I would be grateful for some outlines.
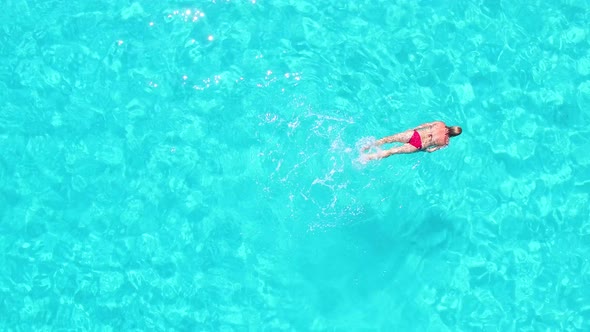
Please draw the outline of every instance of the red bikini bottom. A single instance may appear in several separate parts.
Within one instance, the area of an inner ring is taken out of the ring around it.
[[[414,132],[411,138],[408,143],[418,149],[422,149],[422,145],[421,138],[419,134],[415,129]]]

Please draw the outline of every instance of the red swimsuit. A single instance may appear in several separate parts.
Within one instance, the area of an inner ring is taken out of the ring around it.
[[[421,138],[419,134],[415,129],[414,132],[411,138],[408,143],[413,146],[420,150],[421,148],[422,150],[422,143]]]

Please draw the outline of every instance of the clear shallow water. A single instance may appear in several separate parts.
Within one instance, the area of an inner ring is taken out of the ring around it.
[[[372,331],[587,330],[590,326],[590,211],[589,105],[590,97],[589,8],[583,0],[534,5],[497,1],[361,3],[236,1],[230,2],[73,2],[10,1],[0,15],[0,184],[0,245],[0,326],[2,330],[57,330]],[[464,134],[436,153],[393,157],[363,166],[356,162],[358,144],[368,137],[380,137],[437,119],[463,126]]]

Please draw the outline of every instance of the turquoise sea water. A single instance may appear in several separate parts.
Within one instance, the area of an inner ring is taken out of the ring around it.
[[[0,10],[0,331],[588,331],[590,327],[590,4],[586,1],[319,1],[63,1],[7,0]],[[401,155],[363,165],[356,161],[361,143],[438,119],[464,129],[448,148],[429,154]]]

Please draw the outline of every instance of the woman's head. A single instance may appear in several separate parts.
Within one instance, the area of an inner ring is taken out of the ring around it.
[[[461,127],[455,126],[446,126],[447,130],[448,128],[449,137],[452,137],[460,135],[462,132],[462,131]]]

